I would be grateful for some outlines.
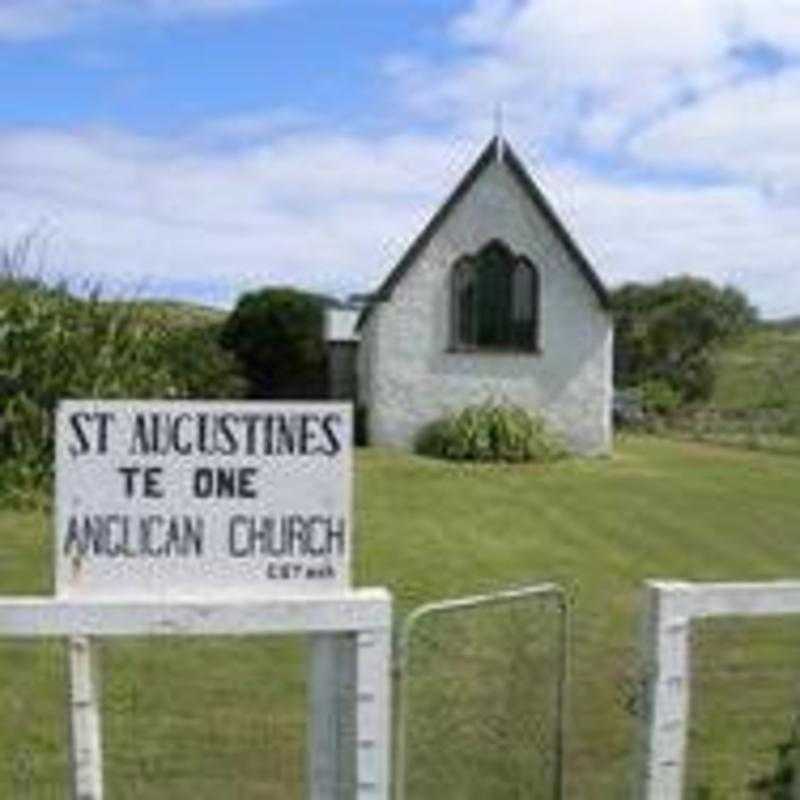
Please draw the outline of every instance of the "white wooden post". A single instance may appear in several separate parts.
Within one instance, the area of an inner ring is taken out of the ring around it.
[[[309,797],[313,800],[352,800],[344,793],[354,785],[357,800],[373,800],[390,797],[391,709],[391,628],[383,627],[359,632],[355,635],[315,635],[312,640],[310,682],[311,720],[309,734]]]
[[[683,791],[690,708],[690,627],[692,620],[733,616],[762,617],[775,615],[800,614],[800,581],[778,581],[770,583],[687,583],[649,580],[646,585],[647,612],[645,622],[644,652],[648,660],[647,689],[647,711],[640,739],[644,746],[640,756],[636,800],[680,800]]]
[[[69,666],[69,704],[71,740],[70,745],[72,769],[72,790],[74,800],[102,800],[103,792],[101,722],[100,694],[91,640],[87,636],[71,637],[67,642]]]
[[[646,671],[647,687],[646,710],[640,740],[644,748],[639,761],[640,773],[636,797],[645,800],[679,800],[682,796],[690,698],[689,661],[689,639],[691,612],[687,586],[683,584],[651,581],[646,583],[645,653],[647,657]]]
[[[357,800],[373,800],[390,797],[391,776],[390,769],[391,737],[391,690],[392,634],[391,625],[360,631],[358,635],[357,668],[358,679],[357,688]]]
[[[355,636],[351,634],[316,634],[311,637],[309,673],[309,700],[310,710],[308,752],[308,784],[307,795],[310,800],[345,800],[345,791],[355,783],[356,760],[355,699],[357,691],[356,652]]]

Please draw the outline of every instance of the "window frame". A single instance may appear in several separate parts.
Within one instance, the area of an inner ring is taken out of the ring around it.
[[[453,263],[449,272],[449,336],[447,352],[454,353],[508,355],[538,355],[542,354],[541,341],[541,293],[542,283],[540,270],[527,256],[515,253],[506,243],[498,239],[492,239],[474,253],[460,256]],[[532,316],[532,338],[529,346],[521,346],[511,335],[509,344],[484,345],[465,342],[461,334],[462,318],[461,295],[464,279],[465,270],[469,270],[474,295],[471,311],[472,340],[477,340],[478,335],[475,329],[478,323],[481,301],[478,292],[477,272],[482,258],[493,249],[501,251],[513,270],[509,279],[511,295],[508,299],[509,327],[513,326],[515,272],[520,267],[530,270],[532,291],[530,307]]]

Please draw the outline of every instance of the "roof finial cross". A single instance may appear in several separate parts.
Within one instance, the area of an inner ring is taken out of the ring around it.
[[[502,102],[498,101],[495,105],[494,114],[494,122],[497,160],[502,160],[504,147],[504,124],[503,107]]]

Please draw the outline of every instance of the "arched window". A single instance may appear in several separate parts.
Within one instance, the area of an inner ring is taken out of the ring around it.
[[[452,273],[452,348],[459,350],[474,350],[478,349],[524,351],[534,351],[538,349],[539,280],[536,268],[524,257],[516,256],[501,242],[494,240],[475,255],[462,257],[454,265]]]

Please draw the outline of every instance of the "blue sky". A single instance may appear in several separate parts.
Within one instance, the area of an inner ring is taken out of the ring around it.
[[[391,104],[386,103],[380,65],[385,53],[410,47],[434,53],[447,49],[447,40],[437,35],[458,3],[427,4],[350,2],[345,14],[330,0],[279,3],[272,10],[170,17],[122,12],[107,15],[87,13],[83,26],[78,18],[66,34],[7,44],[0,83],[4,121],[14,124],[72,125],[85,123],[115,125],[146,134],[171,134],[202,123],[205,119],[284,108],[325,116],[329,124],[344,126],[366,121],[376,112],[382,116],[391,112]]]
[[[609,285],[688,272],[742,288],[768,317],[800,312],[800,0],[616,0],[442,0],[414,3],[398,0],[5,0],[0,3],[0,242],[11,243],[34,230],[39,256],[53,275],[96,278],[111,291],[177,297],[229,306],[241,291],[265,284],[288,283],[342,295],[374,287],[492,134],[493,106],[503,103],[506,133]]]

